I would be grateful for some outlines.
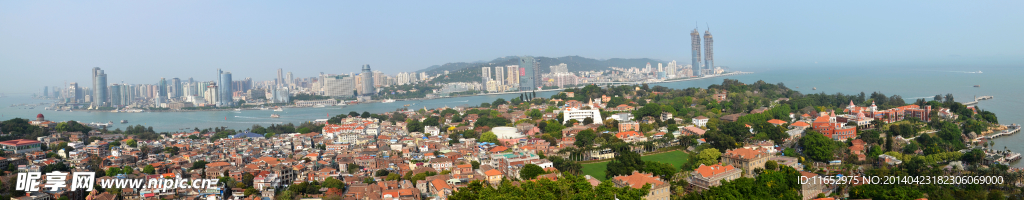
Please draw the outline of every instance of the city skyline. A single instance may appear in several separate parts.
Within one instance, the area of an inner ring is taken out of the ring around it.
[[[520,9],[530,3],[486,7],[505,7],[498,10],[477,10],[416,2],[398,4],[363,2],[352,4],[335,2],[316,5],[263,3],[249,6],[267,12],[251,12],[222,2],[181,2],[175,6],[159,2],[101,2],[97,3],[3,2],[0,10],[0,26],[8,27],[0,31],[0,64],[14,73],[47,72],[48,86],[57,86],[67,82],[92,82],[79,74],[87,68],[100,67],[111,73],[111,82],[152,83],[158,76],[140,76],[154,73],[164,77],[193,77],[199,80],[215,80],[220,78],[196,73],[217,68],[235,72],[236,76],[264,80],[274,79],[273,69],[286,68],[298,77],[314,77],[318,72],[337,73],[357,72],[362,64],[370,63],[385,74],[416,71],[434,65],[455,62],[471,62],[512,55],[530,55],[552,57],[575,55],[597,59],[620,58],[646,58],[683,61],[687,53],[685,33],[694,22],[714,25],[719,36],[725,38],[718,43],[720,58],[713,64],[753,71],[788,67],[873,65],[877,64],[945,66],[1020,64],[1024,51],[1014,46],[1024,42],[1024,38],[1015,37],[1024,27],[1006,26],[1024,17],[1009,8],[1021,7],[1021,2],[985,3],[961,2],[923,5],[925,9],[909,13],[901,11],[907,7],[923,6],[912,2],[901,2],[885,7],[847,3],[811,3],[798,6],[760,2],[743,5],[707,2],[653,2],[587,5],[555,3],[537,10],[540,15],[522,19],[512,15],[492,15]],[[535,21],[530,31],[450,31],[478,25],[511,23],[523,20]],[[652,7],[681,9],[693,6],[705,8],[692,13],[658,12],[629,17],[603,16],[596,13],[623,10],[644,10]],[[11,83],[30,81],[28,77],[13,77],[0,84],[0,93],[42,93],[41,87],[23,88]],[[403,14],[391,16],[372,12],[373,8],[388,8]],[[584,19],[573,25],[546,19]],[[381,18],[377,24],[356,20],[366,16]],[[424,16],[427,12],[444,14],[415,19],[406,16]],[[494,4],[480,2],[460,6],[479,7]],[[839,5],[850,9],[822,11]],[[970,37],[978,32],[985,32],[987,37]],[[750,20],[751,16],[772,16],[767,18]],[[951,42],[972,39],[971,43]]]

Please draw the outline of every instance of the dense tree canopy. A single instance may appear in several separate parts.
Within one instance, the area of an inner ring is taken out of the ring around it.
[[[631,187],[615,187],[611,180],[604,181],[596,187],[592,187],[582,176],[577,176],[569,174],[565,174],[556,181],[551,181],[547,179],[541,179],[534,181],[522,181],[519,186],[512,185],[510,181],[504,181],[496,187],[492,187],[488,184],[477,181],[471,182],[467,187],[461,188],[448,197],[453,200],[499,199],[504,200],[515,200],[520,199],[524,200],[545,199],[557,200],[580,199],[609,200],[617,199],[626,200],[640,200],[642,196],[647,195],[651,185],[647,185],[640,189],[635,189]]]

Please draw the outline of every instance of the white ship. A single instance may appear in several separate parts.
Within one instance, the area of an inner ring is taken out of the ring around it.
[[[397,100],[391,99],[386,99],[381,102],[383,103],[392,103],[396,101]]]
[[[280,107],[274,107],[276,108],[272,111],[278,111],[279,112],[284,110]]]

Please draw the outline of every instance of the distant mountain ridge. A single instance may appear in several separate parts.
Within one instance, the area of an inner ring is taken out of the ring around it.
[[[657,67],[657,63],[668,63],[667,61],[645,58],[630,58],[632,59],[616,58],[601,60],[576,56],[568,56],[553,58],[549,57],[537,56],[535,58],[539,64],[541,73],[550,73],[550,66],[557,65],[563,63],[567,64],[567,68],[569,72],[600,70],[606,70],[610,67],[624,67],[622,68],[636,67],[640,68],[645,67],[647,63],[651,63],[652,67]],[[442,73],[446,70],[452,72],[463,70],[472,67],[491,67],[513,65],[519,65],[518,56],[506,56],[494,59],[488,62],[464,62],[448,63],[441,65],[435,65],[415,72],[426,72],[429,74],[438,74]]]

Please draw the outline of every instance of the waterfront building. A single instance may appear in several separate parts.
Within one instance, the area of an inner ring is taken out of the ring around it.
[[[554,65],[550,66],[550,73],[554,74],[559,73],[568,73],[567,66],[567,64],[563,63],[558,64],[560,65]]]
[[[165,78],[161,78],[159,82],[158,83],[158,92],[157,99],[158,97],[160,101],[165,101],[168,97],[167,84]]]
[[[121,85],[115,83],[109,86],[110,96],[110,106],[112,107],[116,107],[122,105],[122,92]]]
[[[70,82],[69,90],[67,90],[73,94],[69,94],[72,103],[77,103],[83,101],[83,96],[82,89],[78,86],[77,82],[72,82],[71,84]]]
[[[180,79],[178,78],[172,78],[171,81],[171,90],[172,92],[168,94],[170,97],[171,98],[180,98],[182,95],[182,84]]]
[[[507,67],[506,65],[508,75],[507,78],[507,84],[505,84],[515,89],[518,89],[519,85],[519,81],[521,74],[518,65],[508,65]]]
[[[95,109],[106,105],[108,100],[107,76],[101,68],[95,67],[92,71],[93,78],[92,97],[92,105]]]
[[[520,91],[532,91],[537,89],[537,87],[541,85],[540,83],[539,64],[534,57],[530,56],[524,56],[520,58],[520,72],[521,76],[519,78]]]
[[[481,83],[487,83],[489,79],[490,80],[491,80],[490,71],[490,67],[482,67],[482,76]]]
[[[704,69],[709,71],[716,68],[714,68],[713,45],[713,40],[712,36],[709,31],[710,30],[706,30],[703,37],[704,41],[704,65],[705,65]],[[718,74],[720,73],[712,72],[714,74]]]
[[[362,94],[360,95],[368,96],[372,96],[376,94],[376,90],[374,86],[374,81],[373,74],[368,64],[362,66],[362,70],[360,74],[362,79],[361,81],[362,85]]]
[[[277,71],[277,79],[276,79],[274,84],[275,86],[279,86],[283,85],[283,79],[284,79],[283,75],[283,71],[280,67]]]
[[[698,77],[703,76],[702,72],[701,57],[701,38],[696,28],[691,32],[691,42],[692,64],[693,76]]]
[[[496,81],[497,87],[499,91],[504,91],[503,85],[507,85],[504,82],[507,80],[503,77],[505,77],[504,68],[503,66],[496,66],[494,72],[495,78],[494,80]]]
[[[220,80],[218,87],[219,89],[218,94],[218,103],[217,101],[218,106],[226,107],[230,107],[234,106],[233,98],[232,85],[232,76],[231,72],[222,72],[218,69]]]
[[[355,79],[350,75],[339,75],[335,76],[324,76],[324,95],[332,97],[341,97],[345,98],[353,96],[353,92],[355,89]]]

